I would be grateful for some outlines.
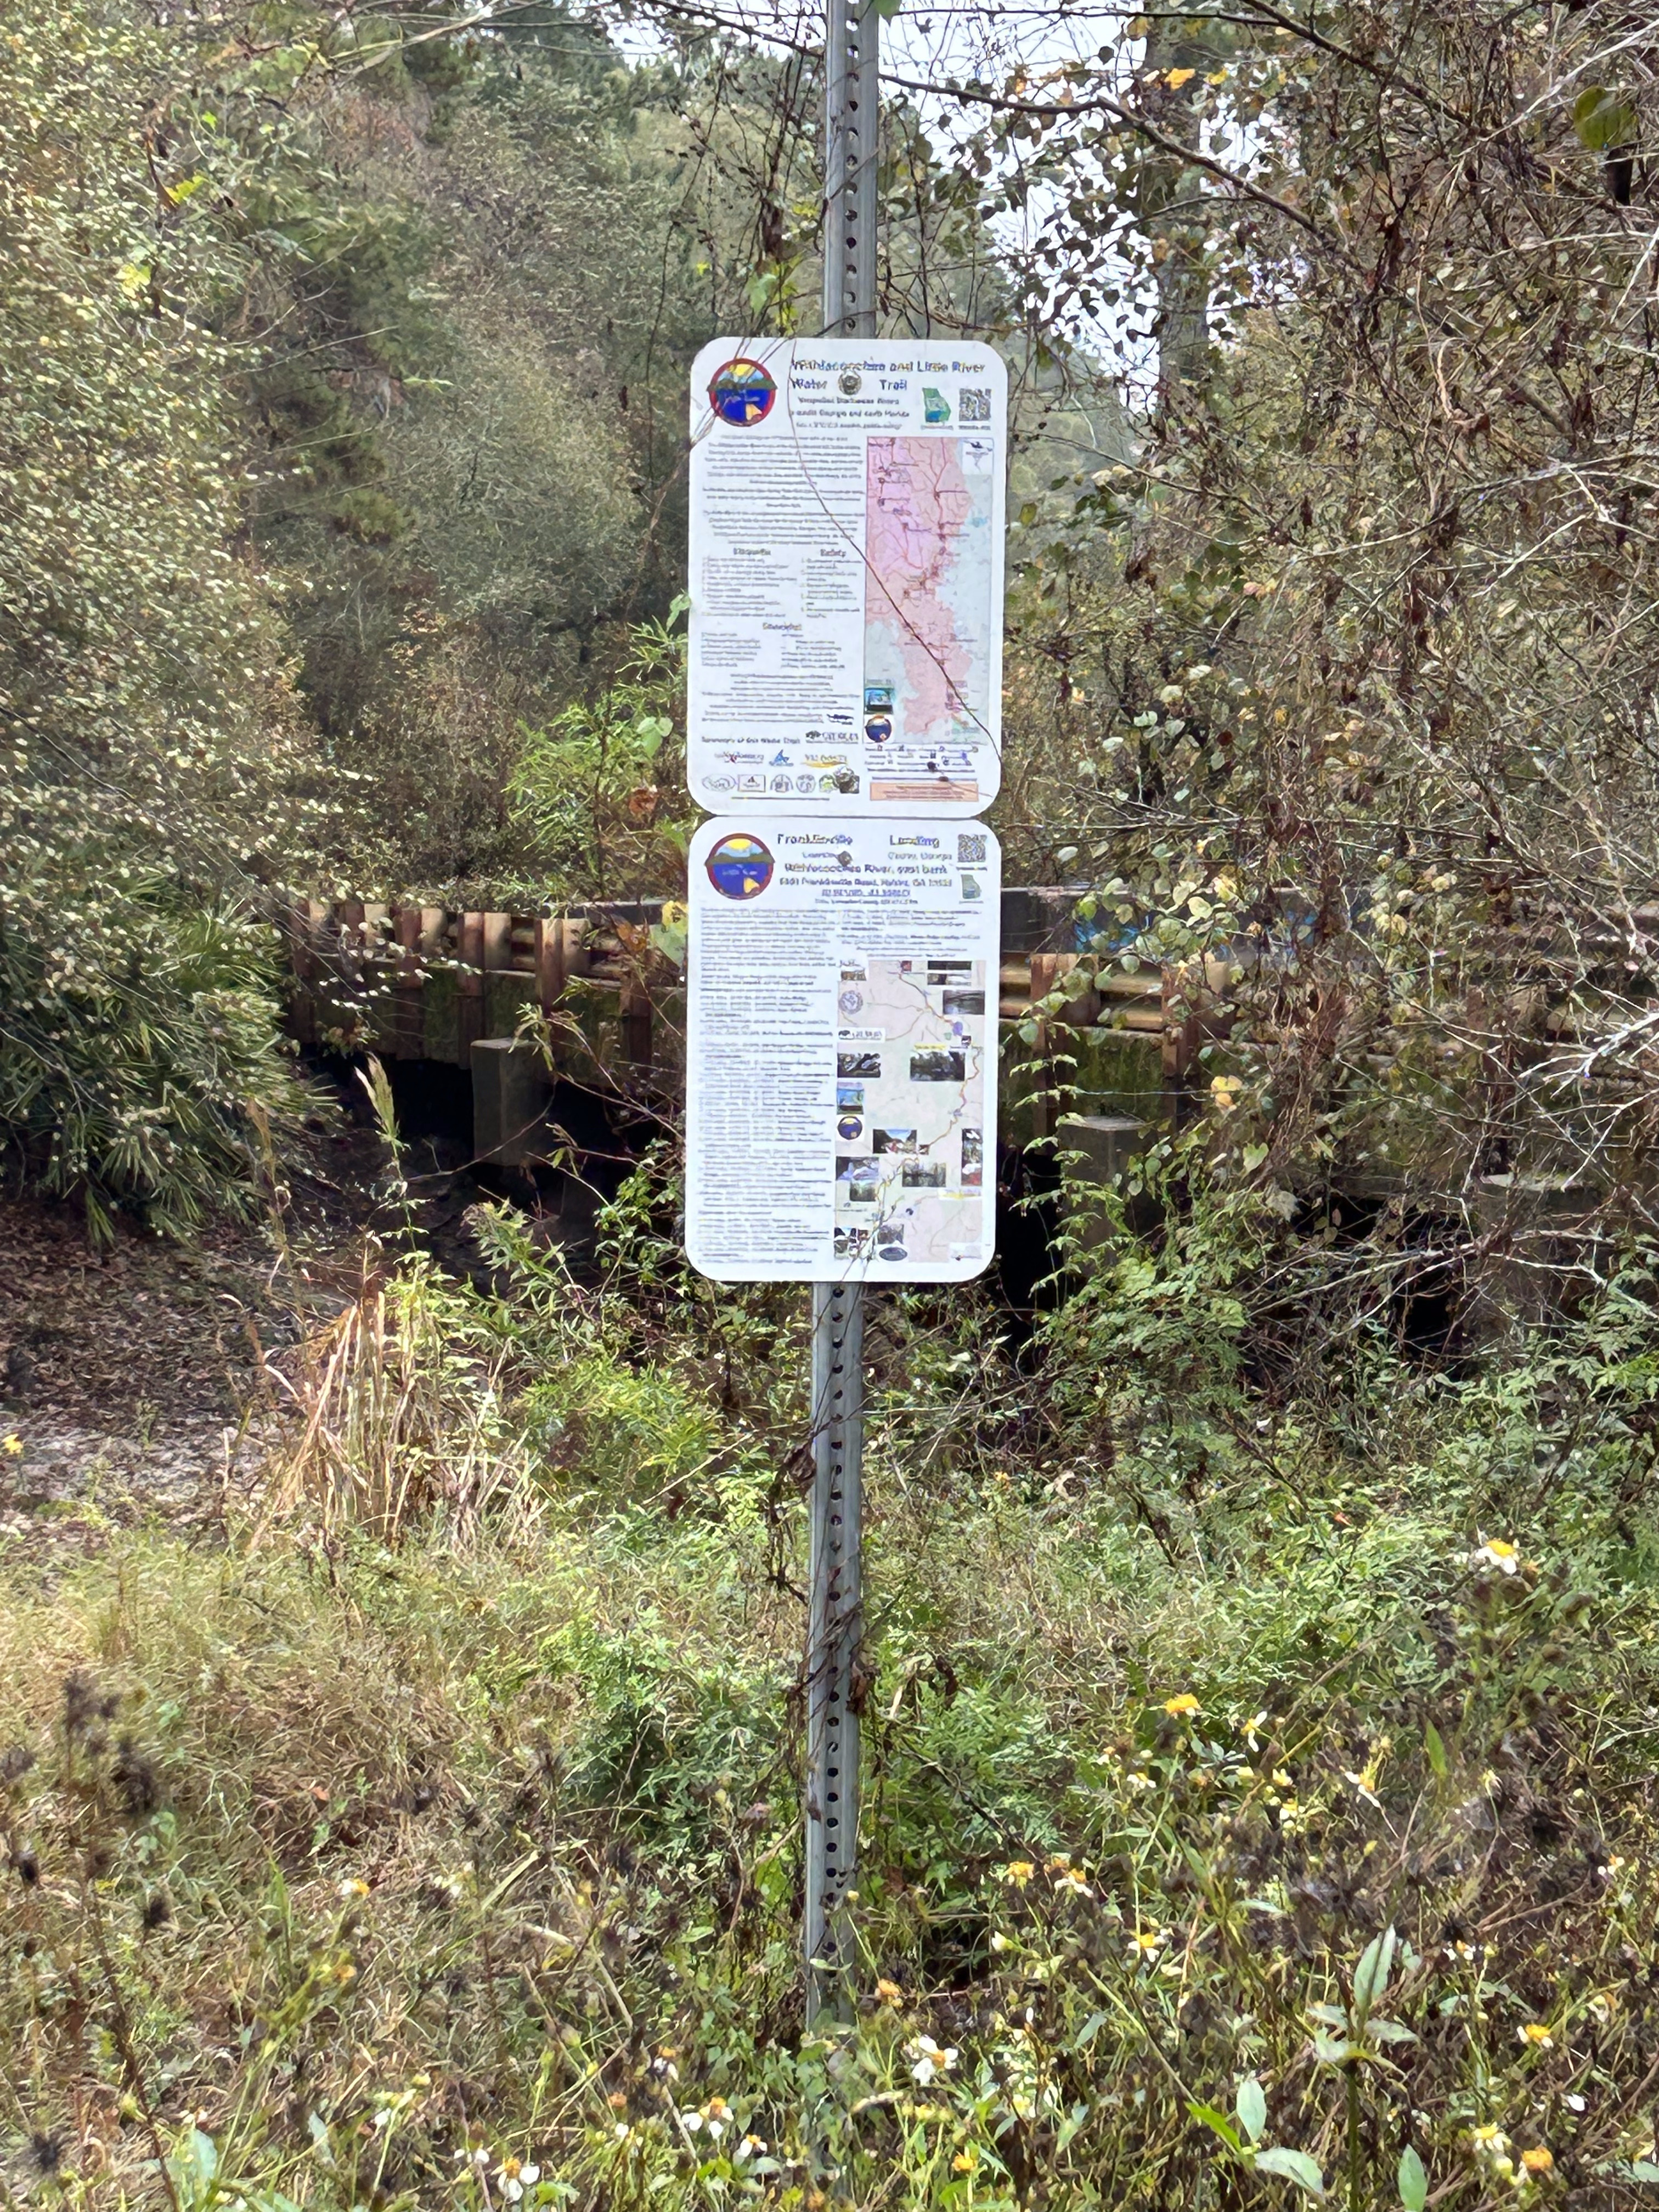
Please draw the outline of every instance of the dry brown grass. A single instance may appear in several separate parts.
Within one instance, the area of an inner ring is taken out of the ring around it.
[[[454,1293],[428,1269],[416,1266],[390,1280],[373,1279],[339,1317],[302,1341],[290,1373],[274,1364],[267,1370],[295,1416],[270,1462],[266,1521],[275,1526],[304,1506],[331,1536],[350,1525],[396,1546],[412,1524],[441,1511],[459,1535],[475,1531],[486,1513],[530,1509],[534,1497],[525,1454],[503,1412],[502,1356],[467,1340]]]

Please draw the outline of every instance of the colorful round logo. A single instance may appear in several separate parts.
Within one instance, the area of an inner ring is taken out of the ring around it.
[[[763,364],[740,356],[725,364],[716,374],[709,387],[709,401],[714,412],[722,421],[735,427],[750,427],[763,421],[771,410],[776,396],[775,380]]]
[[[750,899],[764,890],[771,879],[775,863],[769,848],[758,838],[745,832],[734,832],[720,838],[711,848],[705,864],[711,884],[721,896],[736,900]]]

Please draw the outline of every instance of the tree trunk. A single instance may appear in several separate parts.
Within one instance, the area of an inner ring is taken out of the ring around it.
[[[1153,243],[1158,306],[1156,321],[1160,407],[1168,407],[1185,384],[1203,382],[1208,364],[1208,278],[1206,263],[1207,201],[1199,168],[1161,150],[1147,160],[1143,173],[1143,227]],[[1218,62],[1217,26],[1206,15],[1150,17],[1139,80],[1139,106],[1165,136],[1196,150],[1200,143],[1200,123],[1194,97]]]

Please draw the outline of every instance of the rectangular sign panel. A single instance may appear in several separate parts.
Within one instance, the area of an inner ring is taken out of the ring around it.
[[[1007,381],[1001,360],[986,345],[946,341],[730,339],[705,345],[693,364],[691,414],[688,772],[692,796],[714,811],[975,814],[999,788]]]
[[[836,823],[799,813],[705,822],[693,838],[690,857],[686,1245],[694,1266],[717,1280],[948,1282],[977,1275],[994,1255],[1000,853],[982,825],[917,818]]]

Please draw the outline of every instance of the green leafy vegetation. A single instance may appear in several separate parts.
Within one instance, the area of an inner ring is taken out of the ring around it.
[[[483,46],[394,15],[361,24],[249,7],[209,24],[44,6],[17,34],[0,141],[10,279],[0,321],[0,504],[3,508],[0,789],[0,1121],[15,1170],[83,1204],[98,1234],[118,1206],[177,1231],[256,1186],[257,1128],[292,1105],[278,1038],[275,931],[286,897],[334,885],[402,891],[520,875],[538,860],[508,797],[527,725],[572,714],[674,595],[681,368],[720,301],[692,285],[680,179],[690,83],[669,66],[625,68],[601,32],[562,16]]]
[[[805,1340],[797,1291],[716,1289],[684,1265],[672,1116],[600,1218],[599,1254],[573,1273],[510,1206],[489,1211],[470,1285],[422,1249],[410,1188],[324,1323],[283,1214],[299,1079],[281,1035],[277,921],[291,896],[660,901],[656,975],[683,953],[683,375],[715,331],[811,331],[818,247],[816,57],[679,10],[619,42],[583,14],[246,8],[191,15],[35,0],[9,29],[0,117],[0,1119],[9,1171],[113,1237],[123,1210],[179,1236],[261,1194],[303,1329],[258,1365],[263,1463],[204,1539],[82,1515],[87,1547],[0,1553],[0,2197],[103,2212],[732,2204],[1473,2212],[1641,2205],[1658,2186],[1656,2065],[1655,996],[1659,986],[1655,720],[1652,25],[1631,9],[1239,4],[1113,21],[1086,50],[1018,52],[988,15],[967,76],[929,86],[900,49],[883,119],[881,302],[887,328],[993,337],[1016,386],[1003,836],[1010,879],[1074,889],[1084,954],[1009,1038],[1009,1096],[1042,1102],[1004,1227],[1029,1280],[873,1302],[859,1972],[852,2018],[804,2033],[799,1957]],[[1131,1164],[1103,1189],[1057,1118],[1133,1099]],[[1156,1039],[1127,1027],[1120,983],[1157,975]],[[37,1449],[22,1409],[0,1473]]]
[[[15,1695],[4,1756],[6,2100],[37,2174],[77,2202],[160,2195],[156,2157],[191,2203],[501,2203],[650,2199],[1003,2204],[1507,2203],[1638,2190],[1654,2168],[1646,2077],[1652,2039],[1654,1546],[1631,1442],[1650,1397],[1645,1347],[1615,1296],[1521,1387],[1380,1369],[1349,1393],[1362,1450],[1282,1417],[1240,1425],[1251,1480],[1217,1459],[1172,1486],[1162,1436],[1125,1425],[1109,1458],[1088,1415],[1012,1364],[982,1317],[912,1293],[882,1314],[875,1345],[866,1797],[857,2017],[804,2040],[799,2030],[797,1676],[801,1318],[784,1297],[673,1286],[632,1202],[615,1212],[604,1286],[585,1294],[500,1216],[496,1293],[463,1291],[416,1267],[301,1364],[302,1455],[224,1553],[143,1535],[45,1585],[15,1577],[2,1632]],[[1100,1304],[1127,1333],[1169,1267],[1147,1243]],[[1220,1375],[1203,1410],[1221,1423],[1261,1402]],[[722,1352],[742,1342],[770,1353],[724,1388]],[[385,1510],[387,1450],[418,1479]]]
[[[14,1163],[52,1190],[82,1197],[94,1229],[123,1200],[177,1228],[251,1180],[244,1102],[276,1113],[288,1091],[275,1034],[274,945],[252,905],[257,875],[306,823],[307,750],[286,669],[284,644],[255,572],[236,550],[238,448],[225,386],[229,349],[202,320],[204,302],[236,273],[216,212],[214,172],[228,159],[220,119],[192,106],[179,42],[95,13],[44,7],[10,43],[0,158],[9,182],[7,306],[0,319],[0,1121]],[[145,109],[167,118],[144,137]]]
[[[633,635],[631,656],[596,701],[573,702],[545,728],[526,731],[510,785],[518,826],[557,897],[643,898],[681,879],[693,815],[684,789],[684,751],[677,731],[684,706],[682,601],[672,611],[669,624],[641,625]]]

